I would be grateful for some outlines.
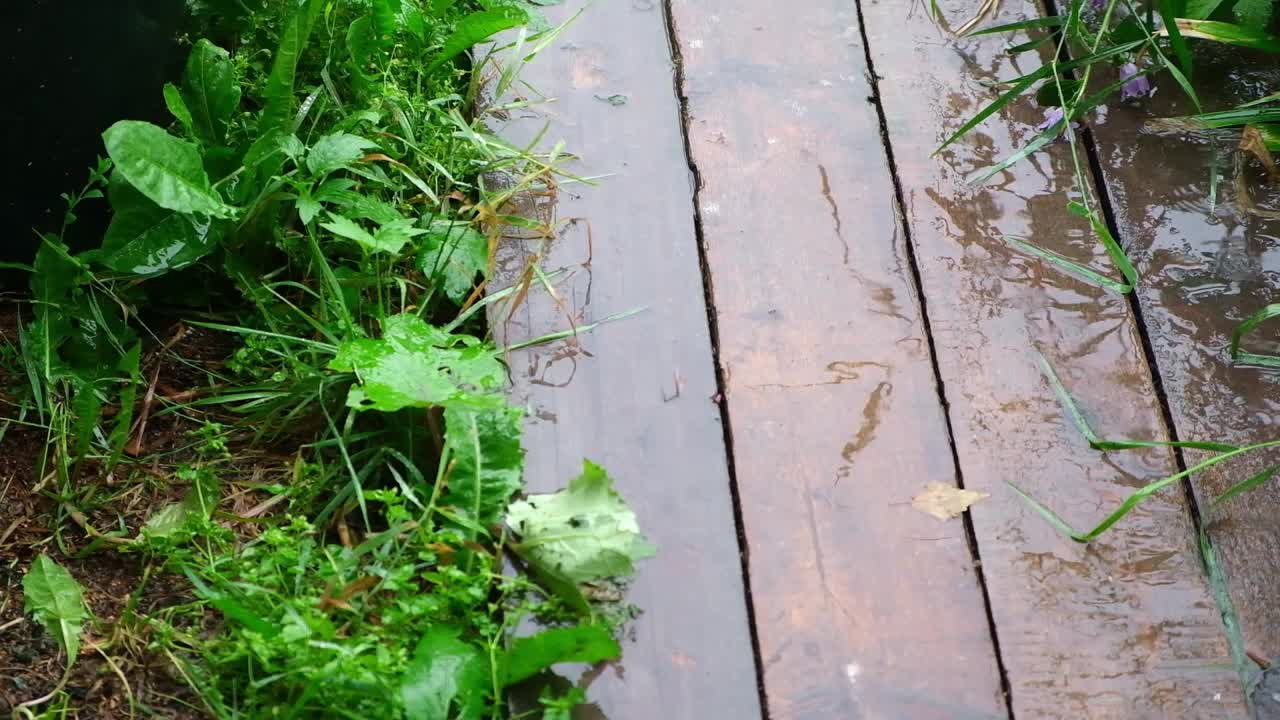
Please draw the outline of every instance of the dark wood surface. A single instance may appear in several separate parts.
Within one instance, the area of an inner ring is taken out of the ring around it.
[[[657,3],[623,1],[592,4],[522,75],[555,101],[541,113],[523,113],[502,131],[509,137],[530,136],[550,120],[545,147],[561,140],[584,160],[570,167],[582,175],[610,174],[595,187],[564,185],[559,192],[558,219],[569,222],[548,246],[542,267],[571,273],[556,280],[557,299],[536,287],[508,323],[502,311],[490,315],[501,342],[515,342],[645,306],[645,312],[572,339],[510,354],[516,400],[529,403],[527,477],[534,490],[558,488],[579,472],[584,456],[606,466],[659,552],[643,563],[628,598],[645,612],[633,625],[620,669],[605,669],[588,690],[609,720],[752,718],[761,715],[717,393],[695,234],[691,181],[680,128],[664,14]],[[540,242],[506,240],[501,254],[509,280],[541,246]],[[546,11],[559,22],[585,3],[575,1]],[[602,98],[625,94],[626,104],[616,106]]]
[[[1243,210],[1233,183],[1236,138],[1220,141],[1220,200],[1214,212],[1208,208],[1210,145],[1139,132],[1144,118],[1195,112],[1172,80],[1166,80],[1153,99],[1136,109],[1113,103],[1105,123],[1094,123],[1101,163],[1114,203],[1119,232],[1142,276],[1139,297],[1177,432],[1183,440],[1215,440],[1241,444],[1275,439],[1280,413],[1280,385],[1274,372],[1231,365],[1228,346],[1234,327],[1254,310],[1280,299],[1280,256],[1275,247],[1280,221],[1252,216]],[[1280,655],[1280,604],[1275,600],[1280,570],[1280,486],[1273,482],[1227,503],[1208,515],[1207,526],[1226,574],[1247,650],[1266,660]],[[1259,453],[1203,473],[1193,479],[1199,506],[1207,512],[1214,498],[1234,484],[1279,461],[1280,453]],[[1229,108],[1259,95],[1258,88],[1230,82],[1203,82],[1205,110]],[[1229,77],[1225,60],[1205,52],[1197,55],[1203,78]],[[1276,193],[1254,173],[1248,183],[1259,202],[1275,207]],[[1275,327],[1262,327],[1250,349],[1265,352]],[[1192,451],[1187,457],[1192,464],[1207,456]]]
[[[961,519],[942,522],[911,508],[911,501],[930,481],[955,485],[954,466],[879,129],[870,95],[854,3],[832,0],[780,3],[773,0],[674,0],[671,10],[683,68],[690,150],[701,184],[697,199],[713,296],[770,717],[774,720],[857,718],[967,719],[1004,717],[1006,709],[978,578]]]
[[[1101,539],[1085,547],[1063,537],[1020,502],[1004,483],[1014,481],[1076,525],[1091,527],[1136,487],[1175,470],[1171,454],[1163,451],[1103,455],[1090,450],[1062,409],[1037,365],[1036,348],[1043,350],[1102,435],[1162,439],[1166,434],[1127,300],[1085,284],[1007,246],[1001,236],[1018,235],[1071,257],[1100,260],[1102,251],[1083,222],[1065,209],[1073,172],[1065,144],[1058,144],[976,190],[965,187],[964,175],[998,160],[1031,139],[1040,115],[1031,103],[1019,103],[937,157],[930,156],[941,141],[998,93],[981,83],[1034,70],[1036,57],[1008,58],[1000,40],[983,37],[955,40],[929,18],[926,4],[862,3],[883,103],[951,420],[965,486],[992,494],[971,511],[1015,715],[1022,718],[1243,718],[1243,694],[1231,662],[1214,599],[1202,574],[1188,509],[1177,488],[1151,500]],[[1016,21],[1037,14],[1030,2],[1006,2],[988,24]],[[958,26],[978,11],[979,1],[943,3],[950,24]]]

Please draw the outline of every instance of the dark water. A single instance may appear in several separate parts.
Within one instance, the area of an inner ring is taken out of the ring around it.
[[[0,254],[5,260],[28,261],[39,243],[35,231],[56,230],[61,222],[63,205],[59,195],[82,186],[96,157],[104,153],[100,133],[116,120],[130,118],[164,122],[163,83],[180,72],[184,52],[176,40],[186,19],[183,0],[3,0],[0,4],[0,114],[3,143],[0,153],[5,189],[0,194]],[[70,242],[83,247],[97,243],[108,215],[102,200],[84,207]]]

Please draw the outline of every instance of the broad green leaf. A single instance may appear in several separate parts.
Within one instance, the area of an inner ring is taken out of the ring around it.
[[[480,647],[461,640],[459,629],[449,626],[437,625],[428,630],[419,642],[400,684],[400,697],[407,717],[422,720],[477,720],[482,716],[486,694],[492,691],[490,667],[486,656]]]
[[[606,628],[596,625],[583,625],[574,627],[550,629],[531,636],[516,639],[504,655],[502,685],[507,686],[517,683],[557,664],[568,662],[591,663],[621,658],[621,648]]]
[[[453,464],[443,502],[467,513],[470,518],[485,528],[499,521],[511,498],[521,487],[523,456],[521,443],[523,411],[512,407],[504,407],[496,410],[478,411],[461,408],[450,408],[445,411],[446,438],[452,451]]]
[[[1247,28],[1258,30],[1265,30],[1271,19],[1274,0],[1236,0],[1232,10],[1234,16],[1241,25]]]
[[[400,13],[401,0],[371,0],[371,13],[372,23],[376,33],[376,40],[380,48],[386,51],[394,42],[394,37],[398,28],[398,20]]]
[[[96,377],[88,373],[75,373],[70,377],[73,388],[71,407],[73,419],[71,438],[73,442],[72,451],[72,460],[82,459],[90,449],[103,405],[102,399],[96,388]]]
[[[166,107],[183,128],[188,136],[194,137],[194,121],[180,90],[171,83],[166,83],[163,90]]]
[[[308,151],[306,161],[307,166],[311,173],[318,178],[336,170],[354,163],[366,154],[365,151],[377,147],[377,143],[357,135],[343,132],[337,132],[320,138]]]
[[[117,170],[129,184],[162,208],[190,214],[197,213],[222,218],[234,217],[235,210],[224,203],[212,187],[203,166],[200,152],[195,145],[171,135],[160,127],[142,121],[119,121],[103,134],[108,153]]]
[[[514,503],[508,508],[507,521],[521,539],[514,549],[528,562],[544,567],[576,583],[631,575],[634,571],[634,561],[652,556],[655,552],[641,534],[635,516],[612,486],[611,480],[601,467],[585,460],[583,473],[565,489],[553,494],[535,495]]]
[[[466,16],[459,20],[453,32],[446,40],[442,49],[433,64],[439,65],[450,60],[500,32],[526,24],[528,20],[528,14],[522,9],[512,6],[504,6],[478,12]]]
[[[408,407],[452,406],[479,409],[497,409],[505,406],[505,399],[498,392],[506,378],[497,350],[470,337],[449,334],[428,324],[416,315],[402,314],[383,319],[383,338],[376,340],[364,338],[343,342],[329,366],[332,370],[355,372],[359,381],[349,391],[347,402],[349,407],[391,412]]]
[[[365,16],[358,19],[351,23],[347,30],[346,39],[346,45],[352,61],[352,66],[356,73],[356,79],[362,79],[367,83],[368,79],[376,75],[378,70],[376,61],[384,57],[380,50],[372,18]]]
[[[68,666],[75,662],[80,646],[80,636],[84,622],[89,618],[89,612],[84,600],[81,586],[67,570],[42,553],[34,561],[22,581],[26,611],[32,614],[58,642],[67,655]]]
[[[182,96],[191,113],[195,135],[201,142],[211,146],[224,144],[229,120],[240,105],[241,92],[234,66],[228,52],[205,39],[200,39],[194,46],[188,60],[183,77]]]
[[[464,302],[475,286],[476,276],[487,272],[489,248],[487,239],[469,223],[457,221],[438,221],[433,222],[422,244],[418,259],[418,268],[442,288],[446,296],[456,303]]]
[[[1224,0],[1187,0],[1186,9],[1183,17],[1187,18],[1200,20],[1209,18],[1218,7]]]
[[[298,62],[308,42],[314,25],[325,5],[325,0],[305,0],[304,4],[295,11],[286,26],[274,56],[274,60],[264,92],[266,103],[258,125],[259,136],[273,131],[293,131],[288,126],[295,112],[295,102],[294,89]]]
[[[144,276],[154,275],[188,266],[217,248],[219,234],[215,223],[209,218],[185,214],[160,207],[134,188],[118,173],[113,173],[108,191],[114,214],[103,240],[100,262],[114,271]]]

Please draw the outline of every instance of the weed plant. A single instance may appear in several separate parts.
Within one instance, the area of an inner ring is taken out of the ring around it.
[[[81,188],[66,194],[63,229],[45,235],[31,267],[31,299],[9,359],[26,379],[7,424],[41,427],[49,439],[39,474],[60,512],[93,538],[92,550],[135,554],[146,567],[144,580],[116,628],[99,628],[94,652],[161,655],[198,699],[198,713],[220,718],[496,718],[508,716],[507,691],[563,662],[595,663],[618,658],[617,627],[629,614],[606,586],[631,574],[634,561],[652,553],[604,471],[591,464],[561,493],[516,500],[522,486],[521,410],[506,403],[503,351],[485,339],[482,309],[523,296],[527,287],[485,294],[485,281],[504,226],[550,231],[507,211],[517,194],[547,192],[566,178],[551,157],[503,141],[485,127],[516,89],[518,68],[557,35],[526,0],[191,0],[192,11],[209,34],[192,41],[184,74],[163,90],[172,121],[167,127],[124,118],[103,132],[105,153]],[[27,608],[65,650],[68,675],[82,649],[81,630],[91,624],[79,584],[67,570],[42,553],[24,579]],[[141,527],[94,527],[82,511],[107,478],[156,474],[186,495],[154,511]],[[220,369],[194,368],[202,380],[176,394],[156,389],[160,364],[185,362],[172,348],[191,330],[222,335],[235,352]],[[99,247],[74,253],[63,239],[84,203],[109,202],[113,216]],[[164,574],[186,578],[190,600],[151,614],[135,610],[149,579]],[[146,452],[145,427],[162,419],[190,428],[185,449],[164,456]],[[252,486],[262,502],[248,511],[228,510],[226,488],[270,457],[282,458]],[[539,696],[542,718],[564,718],[584,694],[573,686]],[[14,709],[30,719],[73,706],[59,687]],[[477,49],[500,33],[508,39],[490,55]],[[147,710],[130,692],[130,715]],[[499,103],[482,106],[481,89]]]

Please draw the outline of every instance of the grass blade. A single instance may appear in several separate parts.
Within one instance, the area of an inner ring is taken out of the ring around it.
[[[1248,479],[1234,485],[1213,501],[1210,507],[1211,511],[1226,501],[1236,496],[1254,488],[1264,483],[1268,480],[1278,471],[1280,471],[1280,463],[1269,467],[1256,474]]]
[[[1083,265],[1051,251],[1036,246],[1022,238],[1015,236],[1004,236],[1002,239],[1016,248],[1052,264],[1069,273],[1074,274],[1091,283],[1122,294],[1132,291],[1132,286],[1118,282]]]
[[[1191,55],[1184,38],[1179,30],[1174,0],[1159,0],[1158,10],[1169,37],[1170,44],[1183,72],[1179,73],[1169,64],[1171,71],[1186,90],[1190,86],[1187,80],[1193,76],[1193,67]]]
[[[1280,316],[1280,303],[1268,305],[1252,314],[1237,326],[1232,335],[1230,346],[1230,352],[1233,362],[1244,364],[1261,365],[1271,367],[1280,367],[1280,356],[1258,354],[1240,351],[1240,347],[1243,337],[1261,324],[1274,317]]]
[[[1057,16],[1050,16],[993,26],[971,32],[967,36],[976,36],[1009,32],[1038,28],[1050,28],[1059,27],[1064,24],[1064,18]]]

